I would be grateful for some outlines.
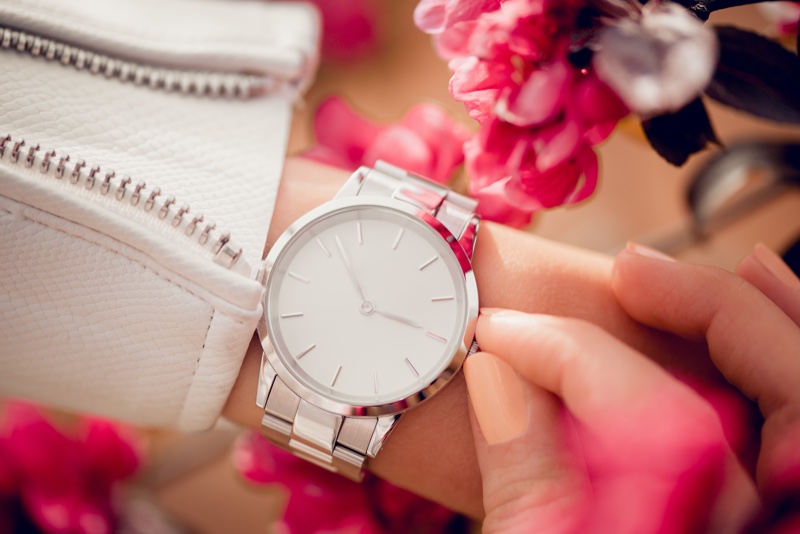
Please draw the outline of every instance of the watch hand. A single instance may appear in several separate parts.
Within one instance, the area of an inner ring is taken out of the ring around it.
[[[342,256],[345,266],[352,281],[360,295],[362,303],[367,301],[363,290],[356,276],[352,266],[346,253],[340,238],[336,234],[335,239],[338,248]]]
[[[378,309],[374,309],[374,313],[381,315],[389,319],[397,321],[415,328],[423,328],[423,326],[414,322],[413,320],[403,317],[393,313],[387,312]]]

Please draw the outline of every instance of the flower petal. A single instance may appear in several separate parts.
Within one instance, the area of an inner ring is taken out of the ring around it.
[[[413,17],[415,25],[421,30],[427,33],[436,34],[440,33],[444,31],[447,0],[421,0],[414,10]]]
[[[392,125],[379,135],[369,147],[364,155],[364,165],[373,166],[377,160],[382,160],[411,172],[425,176],[430,176],[434,170],[435,164],[435,156],[433,152],[420,135],[403,125]]]
[[[643,15],[640,19],[621,19],[617,24],[604,27],[600,34],[598,50],[593,57],[593,63],[599,77],[607,83],[634,112],[647,117],[678,110],[693,100],[710,83],[718,58],[718,44],[714,32],[678,4],[653,2],[645,7]]]
[[[571,69],[564,61],[559,61],[544,68],[532,71],[527,78],[521,85],[508,87],[501,94],[495,107],[495,112],[502,120],[521,127],[537,126],[550,120],[562,111],[566,98],[569,93],[568,88],[571,81]]]
[[[499,8],[501,0],[421,0],[414,12],[414,21],[416,26],[426,33],[439,34],[456,24],[460,22],[475,20],[483,13],[493,11]]]
[[[463,56],[468,56],[470,53],[470,41],[474,33],[477,26],[477,21],[464,21],[454,25],[438,35],[434,36],[434,44],[438,55],[447,60]]]
[[[141,444],[137,441],[132,431],[122,425],[99,419],[92,418],[85,421],[84,436],[82,447],[83,454],[86,459],[86,464],[97,481],[102,482],[109,487],[115,482],[132,476],[139,469]]]
[[[441,107],[431,104],[421,104],[412,108],[400,123],[417,134],[430,148],[435,160],[434,164],[426,176],[442,184],[449,179],[457,166],[464,161],[463,145],[471,135],[466,127],[452,119]]]
[[[325,146],[346,157],[351,163],[350,168],[354,169],[360,165],[364,153],[373,140],[380,134],[382,128],[365,119],[355,111],[341,97],[330,97],[319,105],[314,116],[314,131],[317,144]]]
[[[504,182],[497,182],[496,184],[473,192],[472,196],[478,200],[479,202],[477,211],[482,218],[500,223],[517,228],[522,228],[530,224],[534,210],[526,210],[518,208],[510,204],[507,199],[504,187]]]
[[[451,94],[455,100],[463,102],[470,116],[480,124],[487,122],[493,115],[493,109],[501,87],[505,85],[509,74],[506,66],[479,60],[477,57],[470,57],[460,62],[450,62],[456,67],[450,81],[449,88]]]

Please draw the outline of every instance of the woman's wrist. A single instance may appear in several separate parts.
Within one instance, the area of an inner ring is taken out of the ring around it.
[[[658,333],[631,320],[616,303],[610,284],[612,261],[609,257],[543,240],[532,235],[485,222],[481,227],[474,256],[474,269],[478,285],[481,305],[576,317],[595,323],[637,349],[682,373],[718,378],[707,357],[697,358],[706,352],[703,346]],[[472,516],[482,516],[480,476],[477,468],[468,414],[464,381],[460,376],[436,397],[405,415],[378,457],[370,462],[370,469],[390,481]],[[290,158],[287,162],[267,243],[272,244],[288,225],[310,209],[332,198],[347,178],[347,172],[297,158]],[[227,417],[244,425],[259,427],[262,412],[254,403],[261,352],[259,342],[254,338],[224,412]],[[671,357],[681,353],[680,361]]]

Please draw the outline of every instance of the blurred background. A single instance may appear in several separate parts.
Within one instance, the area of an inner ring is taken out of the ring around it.
[[[781,254],[800,238],[800,189],[791,186],[778,189],[752,209],[742,210],[724,225],[715,227],[705,239],[696,239],[691,232],[693,216],[687,205],[687,192],[693,176],[714,156],[714,148],[692,158],[682,169],[666,163],[649,147],[637,121],[625,122],[599,149],[601,161],[600,183],[594,196],[581,204],[537,214],[528,231],[547,238],[598,251],[616,253],[630,239],[661,247],[685,260],[731,268],[760,241]],[[290,154],[300,154],[314,144],[313,115],[319,103],[333,95],[341,96],[358,112],[373,121],[383,123],[398,121],[410,107],[421,102],[435,102],[471,131],[477,126],[448,94],[449,68],[435,53],[429,36],[415,28],[412,17],[416,0],[319,0],[331,28],[327,54],[303,105],[297,109],[289,149]],[[164,431],[136,430],[143,455],[141,467],[123,493],[135,523],[130,532],[190,532],[212,534],[271,532],[271,524],[282,516],[286,495],[279,486],[248,484],[232,465],[231,446],[240,431],[234,429],[195,436],[183,436]],[[798,128],[777,126],[708,102],[711,117],[722,143],[729,144],[744,140],[778,140],[800,142]],[[723,11],[712,16],[712,24],[730,23],[772,35],[772,25],[758,8],[750,6]],[[353,15],[364,16],[364,23],[349,33],[336,33],[336,19]],[[744,175],[741,183],[771,180],[756,171]],[[464,189],[464,177],[455,177],[453,186]],[[748,196],[746,186],[739,195]]]

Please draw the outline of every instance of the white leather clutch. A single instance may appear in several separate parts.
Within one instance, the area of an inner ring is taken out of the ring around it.
[[[31,398],[72,410],[98,413],[139,424],[197,430],[212,427],[224,405],[261,312],[259,301],[263,288],[256,279],[282,169],[293,101],[309,82],[316,66],[318,34],[317,12],[303,4],[239,0],[0,0],[0,311],[0,394]]]

